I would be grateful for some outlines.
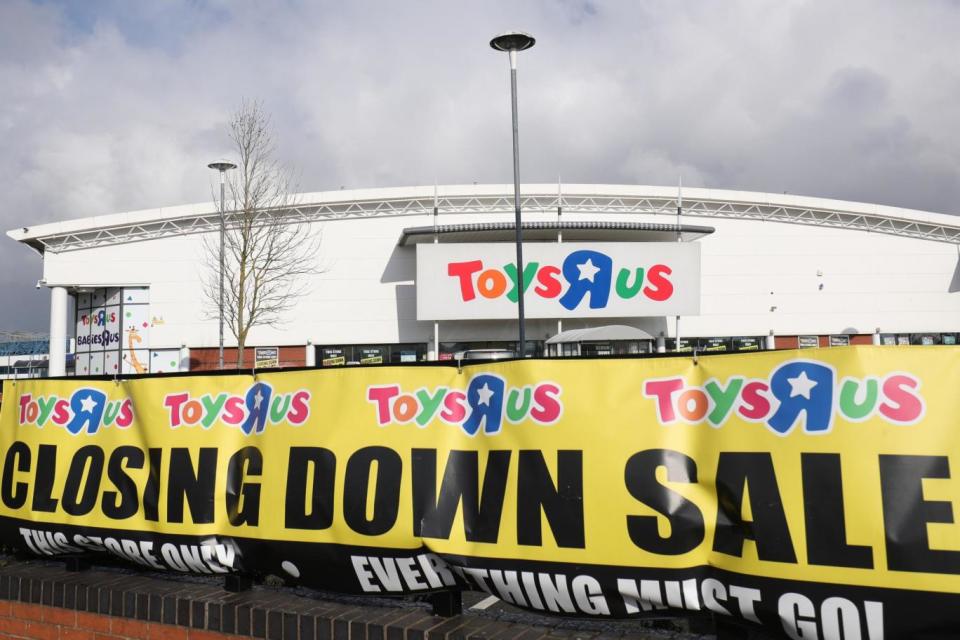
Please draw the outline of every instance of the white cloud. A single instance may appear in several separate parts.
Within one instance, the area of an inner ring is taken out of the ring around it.
[[[714,2],[576,2],[572,0],[518,2],[298,2],[32,3],[14,0],[0,4],[0,130],[4,143],[0,153],[1,229],[54,220],[209,199],[211,178],[204,165],[228,149],[223,125],[242,97],[262,99],[275,120],[281,157],[300,171],[302,189],[510,180],[509,78],[506,57],[489,49],[486,41],[498,32],[519,27],[537,36],[537,47],[520,55],[521,177],[526,181],[673,183],[682,172],[685,184],[801,193],[952,212],[960,194],[960,130],[955,125],[960,83],[954,34],[960,31],[960,10],[955,3],[857,0],[840,4],[777,0]],[[46,300],[32,288],[40,268],[7,239],[0,257],[0,293],[24,299],[23,305],[0,305],[0,328],[44,328]]]

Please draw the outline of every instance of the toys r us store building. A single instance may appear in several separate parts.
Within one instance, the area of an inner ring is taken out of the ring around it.
[[[956,344],[960,327],[960,217],[876,205],[777,194],[620,185],[530,185],[522,186],[527,355],[546,356],[594,356],[679,351],[741,351],[855,344]],[[262,363],[322,367],[451,359],[467,350],[489,348],[516,350],[518,328],[512,185],[472,185],[373,189],[300,194],[294,206],[269,213],[310,224],[321,236],[315,274],[306,277],[303,293],[278,327],[254,327],[246,344]],[[218,321],[203,293],[205,240],[215,243],[221,222],[215,202],[78,219],[9,231],[8,236],[43,255],[43,280],[51,298],[49,374],[108,375],[211,369],[217,364]],[[227,333],[226,361],[236,361],[235,344]]]

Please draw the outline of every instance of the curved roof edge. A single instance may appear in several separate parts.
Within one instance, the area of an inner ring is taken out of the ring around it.
[[[774,219],[778,221],[864,229],[947,242],[960,242],[960,216],[866,203],[784,194],[686,187],[683,191],[684,214],[689,216]],[[513,211],[513,186],[506,184],[449,185],[342,190],[296,194],[284,209],[297,217],[341,218],[420,214],[432,211],[435,196],[441,202],[441,211],[451,211],[444,203],[459,202],[461,211]],[[8,237],[41,250],[59,250],[156,237],[169,227],[169,233],[209,231],[211,217],[219,217],[214,202],[203,203],[143,210],[50,223],[7,231]],[[562,200],[565,210],[662,213],[676,212],[677,187],[594,184],[562,184]],[[526,207],[557,206],[558,184],[525,184],[520,187]],[[918,224],[936,228],[933,232],[910,230]],[[858,217],[870,218],[871,224],[860,224]],[[831,215],[840,216],[836,221],[822,220]],[[790,212],[780,216],[777,211]]]
[[[521,224],[525,242],[557,241],[557,232],[567,233],[567,241],[647,241],[676,241],[678,237],[684,241],[693,241],[715,232],[713,227],[696,225],[632,222],[564,221],[560,222],[526,221]],[[404,228],[396,245],[405,246],[433,242],[435,238],[443,237],[445,242],[463,243],[472,242],[515,242],[516,223],[512,222],[492,222],[412,227]]]

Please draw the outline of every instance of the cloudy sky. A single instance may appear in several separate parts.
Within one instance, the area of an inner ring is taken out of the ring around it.
[[[125,0],[0,1],[0,230],[65,219],[208,200],[212,189],[206,162],[229,152],[224,123],[243,98],[261,99],[274,121],[281,160],[298,171],[303,191],[439,183],[510,182],[509,74],[506,58],[486,46],[492,34],[520,28],[537,36],[537,44],[520,61],[520,102],[523,181],[675,184],[681,174],[685,185],[795,193],[960,213],[960,2],[944,0],[810,0],[627,0],[381,1]],[[39,256],[3,236],[0,245],[0,330],[48,328],[48,293],[33,288],[42,271]]]

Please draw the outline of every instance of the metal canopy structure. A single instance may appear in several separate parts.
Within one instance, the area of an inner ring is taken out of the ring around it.
[[[652,340],[656,338],[644,330],[626,325],[607,325],[597,327],[564,331],[546,340],[545,344],[549,345],[556,344],[577,343],[601,341],[648,340]]]
[[[556,242],[558,232],[562,232],[565,242],[588,241],[614,241],[653,242],[676,241],[678,231],[683,241],[692,241],[713,233],[714,227],[674,224],[584,221],[580,222],[523,222],[524,242]],[[515,223],[505,222],[412,227],[404,229],[397,245],[402,246],[433,242],[434,236],[439,236],[443,242],[463,243],[468,242],[513,242]]]
[[[952,216],[873,205],[787,195],[684,188],[683,209],[684,218],[719,218],[766,221],[856,230],[955,244],[960,243],[960,219]],[[461,214],[502,214],[514,212],[513,194],[507,185],[442,187],[435,198],[433,188],[380,189],[303,194],[298,204],[262,213],[295,221],[317,222],[380,217]],[[8,236],[37,250],[57,252],[213,231],[219,229],[219,214],[212,204],[162,210],[126,213],[19,229],[8,232]],[[564,214],[640,214],[665,215],[674,221],[678,203],[675,189],[613,185],[564,185],[561,196],[556,185],[526,185],[521,199],[524,212],[555,212],[561,207]],[[227,212],[227,225],[233,216]]]

